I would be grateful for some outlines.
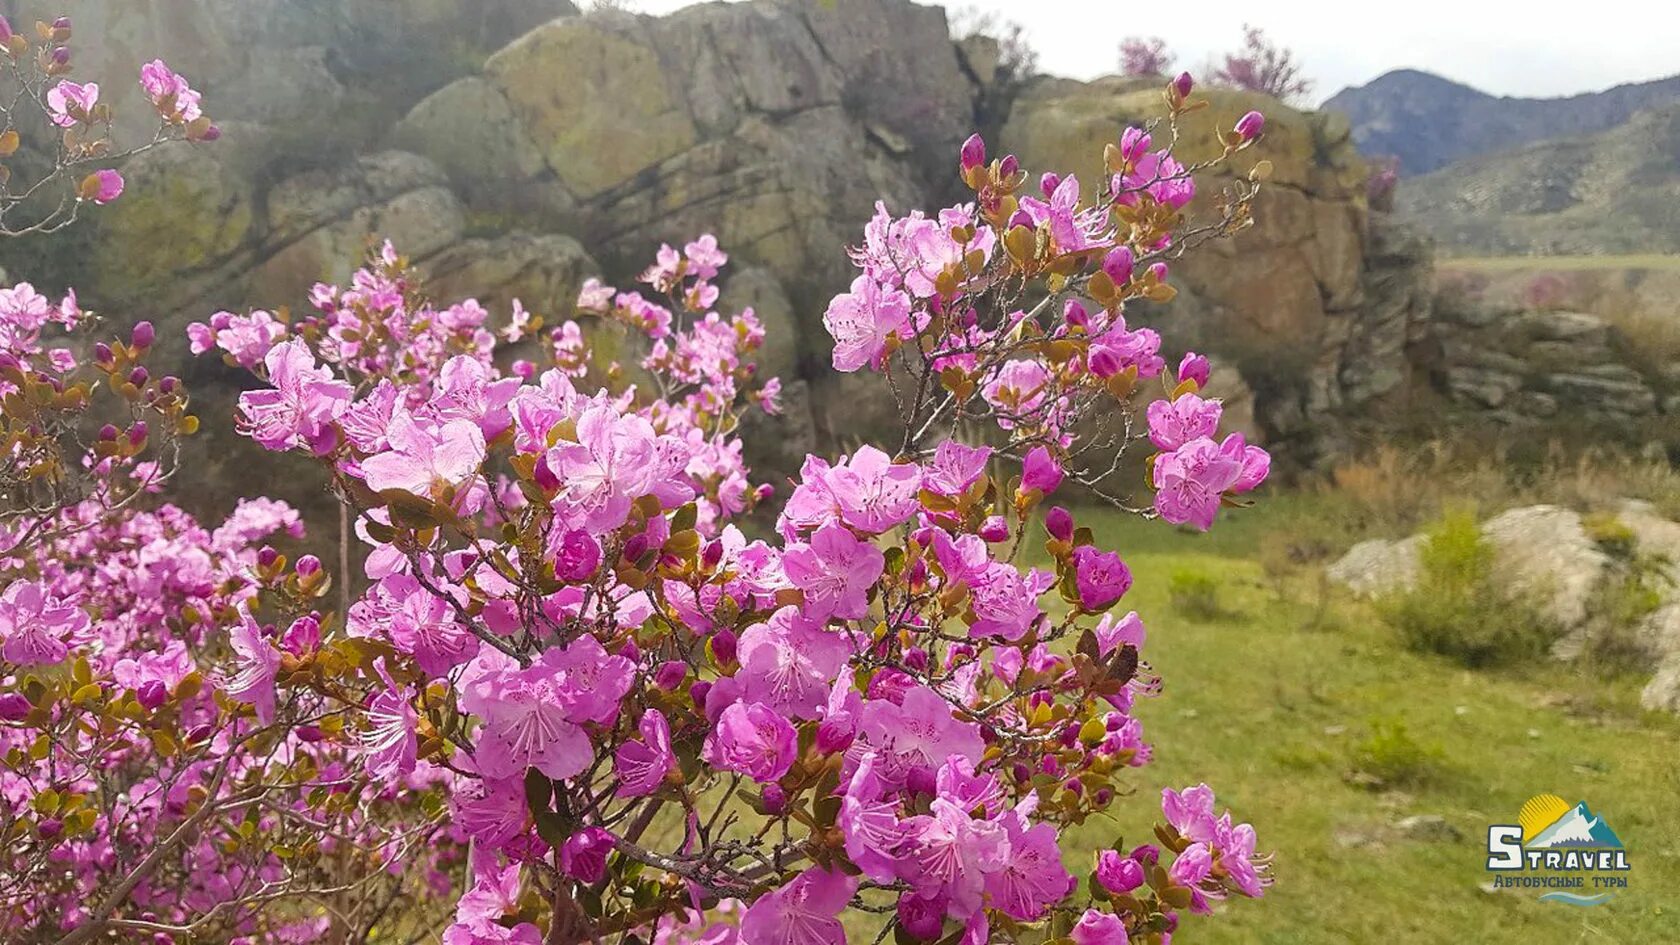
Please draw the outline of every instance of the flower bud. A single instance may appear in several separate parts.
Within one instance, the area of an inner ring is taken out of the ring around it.
[[[1089,313],[1079,300],[1070,298],[1065,302],[1063,315],[1065,323],[1072,327],[1089,328]]]
[[[969,170],[979,166],[985,162],[986,152],[985,142],[978,133],[969,136],[961,146],[960,165],[963,170]]]
[[[911,647],[904,652],[903,659],[905,666],[914,671],[921,672],[925,671],[929,663],[929,655],[926,649],[919,647]]]
[[[128,376],[128,382],[137,387],[143,387],[149,379],[149,373],[144,366],[137,366],[131,370]]]
[[[735,662],[737,654],[737,636],[731,631],[724,628],[715,632],[711,638],[711,646],[713,654],[720,663],[727,664]]]
[[[655,686],[666,691],[674,691],[683,681],[686,677],[688,669],[687,664],[679,660],[673,660],[662,663],[655,671],[654,676]]]
[[[999,172],[1002,179],[1007,180],[1011,179],[1019,173],[1020,169],[1018,158],[1013,154],[1007,154],[1000,163]]]
[[[148,710],[155,710],[166,702],[169,694],[166,686],[160,681],[155,679],[144,682],[138,689],[136,693],[139,703]]]
[[[98,439],[107,442],[113,442],[118,438],[119,432],[114,425],[107,423],[101,427],[98,433]]]
[[[94,346],[94,354],[95,362],[101,366],[108,367],[114,364],[115,358],[113,351],[105,342],[96,342]]]
[[[1122,132],[1120,142],[1120,153],[1122,158],[1128,162],[1135,163],[1141,159],[1148,151],[1152,142],[1152,136],[1143,129],[1133,126],[1129,126]]]
[[[259,566],[265,568],[272,567],[278,559],[279,555],[277,551],[270,546],[265,546],[258,551],[257,560]]]
[[[1031,230],[1035,225],[1031,216],[1023,210],[1017,210],[1010,218],[1008,225],[1009,230],[1018,227],[1022,227]]]
[[[186,734],[186,739],[189,744],[199,744],[209,740],[215,732],[214,727],[209,724],[203,724],[190,729]]]
[[[1186,353],[1180,363],[1177,373],[1178,379],[1181,383],[1186,380],[1194,380],[1199,387],[1205,387],[1209,379],[1210,373],[1210,364],[1207,358],[1192,351]]]
[[[19,722],[24,720],[32,710],[32,706],[28,699],[19,693],[5,693],[0,695],[0,721],[11,722]]]
[[[1061,181],[1060,176],[1054,172],[1046,172],[1041,176],[1040,185],[1041,192],[1048,197],[1056,190]]]
[[[1070,778],[1063,783],[1063,788],[1076,797],[1082,796],[1084,791],[1084,787],[1082,782],[1075,778]]]
[[[1024,783],[1030,780],[1032,776],[1030,768],[1023,762],[1015,762],[1011,768],[1011,777],[1018,783]]]
[[[1234,128],[1237,135],[1244,141],[1251,141],[1260,135],[1264,127],[1264,116],[1258,111],[1249,111],[1238,120]]]
[[[155,342],[155,329],[151,321],[141,321],[134,326],[131,332],[131,346],[141,349],[148,348]]]
[[[991,515],[983,522],[978,531],[979,537],[989,542],[995,543],[1005,541],[1010,537],[1010,529],[1007,521],[1002,515]]]
[[[221,331],[226,330],[232,326],[232,317],[231,313],[224,311],[220,311],[211,316],[209,324],[212,329],[216,331]]]
[[[855,725],[850,718],[830,718],[823,720],[816,733],[815,745],[818,752],[824,754],[836,754],[847,750],[855,739]]]
[[[299,558],[295,566],[296,573],[302,577],[309,577],[321,572],[322,564],[319,558],[312,554],[305,554]]]
[[[1142,844],[1132,850],[1128,856],[1144,865],[1153,865],[1158,862],[1160,854],[1159,848],[1151,844]]]
[[[1118,286],[1123,286],[1131,280],[1134,272],[1134,257],[1130,247],[1120,246],[1110,251],[1102,261],[1102,271]]]
[[[158,387],[159,391],[164,394],[173,394],[178,388],[180,384],[179,379],[173,376],[167,376],[160,380]]]
[[[721,561],[725,550],[721,542],[714,539],[707,544],[702,554],[702,565],[708,569],[715,569]]]
[[[599,827],[590,827],[574,833],[566,839],[560,850],[561,869],[564,873],[586,884],[594,884],[605,877],[607,858],[614,846],[612,834]]]
[[[778,784],[771,783],[764,786],[762,793],[765,810],[772,815],[779,815],[785,810],[787,799],[786,791]]]
[[[1169,268],[1165,262],[1155,262],[1150,265],[1148,272],[1159,282],[1163,283],[1167,281],[1169,273]]]
[[[204,142],[213,142],[217,140],[222,136],[222,132],[218,125],[210,125],[203,133],[199,139]]]
[[[38,834],[44,839],[49,841],[54,840],[60,836],[63,830],[63,821],[58,818],[49,818],[40,821],[37,826]]]
[[[628,539],[625,543],[623,550],[623,560],[634,563],[639,560],[648,550],[648,542],[645,534],[637,534]]]
[[[1047,512],[1045,520],[1045,529],[1051,536],[1059,541],[1067,542],[1072,540],[1074,532],[1074,523],[1070,511],[1060,506],[1054,506]]]
[[[128,439],[131,445],[138,447],[146,441],[149,433],[149,428],[146,421],[141,420],[135,422],[130,428],[128,432]]]
[[[578,529],[566,532],[562,537],[556,550],[555,561],[556,576],[563,580],[575,582],[587,580],[596,573],[601,562],[602,554],[599,544],[587,531]],[[645,549],[646,539],[639,535],[626,544],[625,555],[628,560],[636,560]],[[640,546],[633,555],[630,545],[639,541]]]
[[[908,936],[919,941],[930,942],[942,937],[946,906],[944,898],[937,896],[918,896],[906,894],[899,897],[897,908],[897,926]]]
[[[71,29],[71,21],[69,17],[60,15],[53,22],[51,27],[55,30],[66,30]]]
[[[689,686],[689,693],[690,699],[698,706],[703,707],[710,692],[713,684],[709,681],[703,680],[698,680]]]
[[[1172,88],[1175,94],[1181,99],[1185,98],[1189,96],[1194,86],[1192,77],[1189,72],[1185,71],[1179,74],[1172,82]]]
[[[310,724],[306,724],[298,727],[295,731],[299,739],[304,742],[313,744],[319,742],[323,739],[324,734],[318,726]]]
[[[1104,850],[1099,853],[1096,869],[1096,876],[1100,884],[1111,893],[1126,894],[1144,884],[1145,878],[1143,866],[1136,859],[1126,856],[1115,850]]]

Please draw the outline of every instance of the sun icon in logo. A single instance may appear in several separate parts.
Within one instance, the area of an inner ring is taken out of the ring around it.
[[[1519,814],[1519,822],[1523,831],[1523,843],[1528,843],[1537,835],[1571,811],[1571,805],[1562,798],[1554,794],[1540,794],[1529,799],[1522,807]]]

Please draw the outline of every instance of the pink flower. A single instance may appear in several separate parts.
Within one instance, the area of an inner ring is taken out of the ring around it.
[[[965,170],[972,169],[979,166],[985,162],[986,146],[982,137],[978,133],[970,135],[963,143],[960,152],[960,167]]]
[[[1115,850],[1104,850],[1099,853],[1095,874],[1100,884],[1111,893],[1128,894],[1142,885],[1146,879],[1142,865],[1136,860]]]
[[[1077,591],[1082,609],[1092,613],[1103,611],[1112,606],[1128,591],[1132,583],[1131,573],[1118,553],[1102,551],[1092,546],[1083,545],[1073,550]]]
[[[1030,196],[1020,198],[1020,207],[1031,219],[1034,225],[1047,227],[1055,250],[1059,254],[1069,254],[1109,245],[1113,240],[1113,233],[1108,229],[1108,212],[1096,207],[1079,210],[1080,185],[1075,175],[1069,175],[1060,181],[1047,202]]]
[[[1021,491],[1035,490],[1046,496],[1054,492],[1061,485],[1064,475],[1062,467],[1053,457],[1046,447],[1038,446],[1031,450],[1023,461],[1023,476],[1021,484]]]
[[[872,752],[864,752],[843,793],[841,810],[836,823],[841,830],[847,855],[857,867],[876,882],[887,883],[896,879],[896,860],[904,837],[895,804],[883,800],[883,786],[876,772],[876,755]]]
[[[720,249],[716,236],[708,233],[685,245],[684,252],[689,264],[689,274],[697,278],[708,280],[716,277],[721,267],[727,263],[729,256]]]
[[[46,99],[51,119],[59,127],[70,128],[80,121],[91,121],[92,113],[99,99],[99,87],[97,83],[83,84],[64,79],[47,91]]]
[[[1089,908],[1075,925],[1070,934],[1071,940],[1077,945],[1129,945],[1129,936],[1124,922],[1117,915]]]
[[[476,475],[487,454],[484,437],[477,424],[464,420],[454,420],[434,429],[425,428],[404,410],[393,415],[387,438],[389,449],[369,457],[361,462],[366,485],[377,493],[395,489],[424,498],[437,498],[443,488],[458,487]]]
[[[842,635],[827,630],[821,622],[809,619],[792,608],[781,608],[765,623],[755,624],[744,631],[739,639],[738,654],[741,670],[735,677],[741,682],[743,699],[763,703],[794,718],[815,718],[825,702],[830,686],[852,653],[852,647]]]
[[[846,935],[839,918],[856,891],[858,881],[837,870],[814,867],[802,873],[785,886],[761,897],[748,908],[741,921],[741,945],[846,945]]]
[[[242,429],[255,441],[270,450],[285,450],[304,445],[318,450],[331,447],[332,436],[331,423],[348,407],[352,394],[349,384],[333,379],[331,370],[324,366],[317,367],[313,354],[302,340],[291,340],[267,350],[264,361],[273,389],[246,392],[240,395],[238,405],[242,415]]]
[[[872,699],[864,704],[859,726],[859,739],[879,754],[879,774],[892,786],[902,786],[909,770],[917,768],[933,771],[956,754],[978,764],[984,750],[984,743],[975,724],[955,719],[949,701],[925,685],[914,685],[906,691],[898,704],[882,699]]]
[[[1095,635],[1098,641],[1100,654],[1106,656],[1118,647],[1129,644],[1138,649],[1142,648],[1146,635],[1145,629],[1137,612],[1133,611],[1116,620],[1111,614],[1105,615],[1093,629]]]
[[[1222,412],[1221,403],[1217,400],[1205,400],[1193,393],[1186,393],[1171,401],[1163,399],[1151,402],[1146,412],[1151,442],[1160,450],[1173,450],[1192,440],[1202,437],[1212,437],[1216,432]]]
[[[969,446],[953,440],[945,440],[938,445],[932,460],[923,470],[923,485],[931,491],[946,496],[955,497],[964,493],[979,480],[991,455],[991,448],[984,446]]]
[[[565,874],[586,884],[594,884],[604,878],[607,858],[614,847],[614,835],[599,827],[587,827],[570,835],[561,846],[560,855],[561,867]]]
[[[15,580],[0,596],[0,653],[6,661],[27,667],[51,665],[64,662],[70,649],[65,638],[78,636],[89,628],[91,620],[73,598],[57,596],[47,583]]]
[[[802,610],[807,617],[820,621],[833,617],[858,620],[868,614],[868,592],[884,570],[884,555],[878,548],[857,538],[842,525],[831,523],[817,529],[808,543],[791,543],[783,552],[783,564],[788,580],[806,594]]]
[[[703,746],[702,757],[710,764],[720,769],[742,773],[760,783],[772,783],[788,773],[797,756],[797,733],[787,719],[769,707],[759,703],[735,702],[723,711]]]
[[[833,467],[828,476],[829,487],[840,507],[843,522],[865,533],[880,534],[905,521],[920,508],[918,493],[921,483],[921,469],[913,464],[895,464],[887,454],[875,447],[866,445],[860,448],[843,464]]]
[[[1194,887],[1202,883],[1210,874],[1213,864],[1211,848],[1205,843],[1193,843],[1178,854],[1168,871],[1168,877],[1175,885]]]
[[[867,274],[854,279],[849,293],[834,296],[822,321],[835,341],[832,363],[835,369],[844,372],[854,372],[867,365],[880,369],[884,362],[886,346],[890,335],[907,333],[909,328],[910,298],[900,290],[883,288]]]
[[[107,169],[101,169],[92,175],[97,184],[92,197],[93,201],[99,205],[105,205],[117,199],[124,191],[125,181],[121,174],[115,170]]]
[[[195,121],[202,116],[201,99],[200,93],[192,89],[186,79],[175,73],[161,60],[154,60],[142,66],[140,73],[140,83],[147,97],[166,120],[183,124]]]
[[[1018,920],[1027,921],[1038,919],[1052,906],[1066,897],[1076,884],[1074,877],[1064,868],[1057,840],[1057,829],[1054,824],[1041,822],[1028,826],[1027,819],[1013,811],[1002,818],[1010,853],[1002,868],[986,876],[986,891],[990,902],[1007,915]]]
[[[1173,524],[1191,524],[1204,531],[1211,527],[1224,494],[1248,491],[1264,480],[1269,469],[1269,455],[1262,449],[1246,445],[1240,433],[1233,433],[1219,444],[1206,437],[1197,438],[1157,457],[1152,470],[1152,481],[1156,491],[1155,506],[1162,519]]]
[[[1006,866],[1011,851],[1005,829],[995,822],[973,819],[968,812],[943,797],[935,797],[931,804],[931,814],[908,818],[904,823],[906,849],[900,873],[920,894],[948,896],[950,915],[971,915],[981,907],[987,874],[997,872]]]
[[[559,671],[553,696],[565,710],[569,719],[575,723],[592,722],[607,725],[616,718],[620,702],[632,686],[635,663],[620,654],[608,655],[599,641],[593,636],[585,634],[563,648],[550,649],[543,654],[542,663]]]
[[[1241,140],[1245,142],[1250,141],[1259,136],[1263,130],[1265,122],[1264,116],[1259,111],[1249,111],[1238,120],[1234,127],[1235,132]]]
[[[615,797],[638,797],[653,793],[660,785],[668,773],[676,767],[676,759],[672,750],[669,725],[663,713],[656,709],[649,709],[643,714],[638,727],[643,739],[639,741],[626,741],[615,752],[615,768],[620,782]]]
[[[545,659],[522,670],[500,651],[484,648],[456,685],[462,691],[461,706],[483,720],[474,755],[481,772],[495,778],[516,777],[532,766],[555,780],[566,780],[586,770],[595,755],[589,740],[559,699],[563,673]]]
[[[556,512],[567,527],[584,529],[594,535],[601,535],[626,523],[633,500],[655,491],[657,478],[670,472],[660,453],[670,444],[663,444],[646,418],[622,415],[613,406],[602,404],[587,408],[577,420],[577,443],[558,446],[548,452],[546,462],[564,487],[556,502]]]
[[[457,622],[447,602],[421,587],[415,579],[406,575],[393,575],[380,583],[383,591],[402,602],[390,617],[387,632],[391,641],[400,651],[412,655],[422,671],[433,676],[441,676],[474,657],[481,642],[469,629]]]
[[[382,659],[375,662],[375,668],[386,688],[377,692],[369,704],[366,716],[369,726],[362,736],[362,747],[366,755],[367,770],[376,777],[388,781],[413,772],[417,761],[416,731],[418,716],[407,693],[393,681]]]
[[[223,682],[223,688],[231,698],[252,705],[260,722],[265,725],[273,722],[276,709],[275,682],[281,660],[280,651],[267,640],[261,628],[247,611],[241,611],[239,623],[230,630],[230,643],[235,655],[236,674]]]

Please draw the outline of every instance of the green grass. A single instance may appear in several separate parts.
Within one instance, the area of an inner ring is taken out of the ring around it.
[[[1680,254],[1627,254],[1620,255],[1503,256],[1497,257],[1442,257],[1438,263],[1445,268],[1476,271],[1502,271],[1541,268],[1551,271],[1634,269],[1680,270]]]
[[[1281,496],[1254,510],[1226,512],[1208,536],[1088,510],[1079,519],[1096,527],[1099,542],[1126,553],[1137,582],[1124,604],[1140,611],[1150,632],[1144,655],[1166,680],[1163,694],[1138,709],[1157,751],[1155,762],[1133,775],[1137,793],[1076,832],[1066,846],[1076,874],[1089,869],[1089,851],[1123,832],[1129,844],[1146,840],[1158,814],[1158,790],[1206,780],[1240,818],[1256,824],[1263,849],[1275,850],[1277,883],[1263,901],[1232,901],[1214,918],[1188,917],[1176,942],[1293,945],[1364,943],[1654,943],[1680,940],[1680,724],[1637,709],[1638,677],[1611,681],[1547,661],[1496,671],[1470,671],[1444,658],[1412,652],[1366,606],[1340,600],[1319,616],[1307,580],[1288,600],[1263,581],[1256,555],[1262,538],[1271,527],[1299,527],[1306,500]],[[1533,891],[1484,892],[1485,835],[1490,823],[1513,823],[1524,800],[1545,791],[1589,803],[1623,838],[1631,864],[1630,889],[1593,909],[1538,902]],[[1167,599],[1171,576],[1186,569],[1221,576],[1223,615],[1204,622],[1175,612]],[[1431,841],[1401,838],[1392,825],[1409,814],[1438,814],[1462,834],[1459,840]],[[1378,790],[1348,775],[1374,756],[1384,765],[1422,765],[1422,774]]]

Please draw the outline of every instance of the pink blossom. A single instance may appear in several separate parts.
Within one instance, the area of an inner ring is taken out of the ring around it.
[[[931,804],[931,813],[908,818],[904,823],[906,853],[901,875],[923,895],[940,895],[948,898],[948,913],[958,916],[972,915],[981,908],[987,875],[1005,867],[1011,851],[1005,829],[995,822],[972,819],[969,813],[945,798],[935,797]]]
[[[492,777],[516,777],[532,766],[555,780],[567,780],[586,770],[594,755],[590,741],[559,699],[563,672],[544,659],[523,670],[498,651],[485,647],[456,685],[462,691],[461,706],[483,720],[474,756],[482,772]]]
[[[565,874],[586,884],[594,884],[604,878],[608,853],[612,851],[615,841],[613,835],[600,827],[587,827],[568,836],[560,850],[561,867]]]
[[[487,454],[484,436],[476,424],[465,420],[454,420],[435,428],[424,427],[406,411],[398,411],[392,418],[387,437],[389,448],[362,461],[361,466],[367,486],[377,492],[395,489],[424,498],[437,498],[442,489],[461,486],[476,475]]]
[[[1100,654],[1106,656],[1120,646],[1130,645],[1141,650],[1146,636],[1144,625],[1136,612],[1132,611],[1117,619],[1111,615],[1105,615],[1093,629],[1099,644]]]
[[[635,663],[621,655],[609,655],[594,636],[584,634],[563,648],[552,648],[543,653],[542,664],[558,671],[553,697],[574,723],[592,722],[609,725],[617,716],[620,702],[632,686]]]
[[[1109,229],[1107,211],[1095,207],[1079,210],[1080,185],[1075,175],[1069,175],[1060,181],[1047,201],[1028,196],[1020,198],[1021,209],[1030,217],[1034,225],[1047,228],[1056,253],[1064,255],[1109,245],[1114,237]]]
[[[856,891],[858,881],[837,870],[812,866],[785,886],[759,898],[747,910],[741,921],[741,945],[846,945],[846,934],[839,917]]]
[[[393,681],[381,659],[376,664],[376,670],[385,688],[374,696],[368,707],[367,718],[369,727],[362,737],[362,746],[366,754],[368,771],[376,777],[389,781],[413,771],[416,765],[417,751],[416,731],[418,716],[406,691]]]
[[[77,604],[75,598],[56,595],[49,584],[33,581],[14,581],[0,596],[0,653],[7,661],[26,667],[51,665],[63,662],[69,654],[68,638],[80,636],[90,626],[90,618]]]
[[[109,169],[104,169],[94,172],[93,177],[97,183],[92,198],[97,205],[105,205],[117,199],[123,193],[125,184],[123,176],[115,170]]]
[[[1173,450],[1194,439],[1214,436],[1223,410],[1219,400],[1205,400],[1193,393],[1185,393],[1173,400],[1162,399],[1151,402],[1146,412],[1151,442],[1161,450]]]
[[[51,119],[58,127],[69,128],[81,121],[91,121],[92,113],[99,99],[100,89],[97,83],[77,83],[64,78],[47,91],[46,99]]]
[[[848,858],[871,879],[885,884],[896,879],[897,859],[905,837],[895,805],[883,799],[884,787],[876,772],[876,755],[872,752],[864,752],[844,790],[837,825],[841,830]]]
[[[1211,527],[1225,492],[1239,493],[1253,488],[1263,481],[1269,469],[1269,455],[1262,449],[1246,445],[1240,433],[1233,433],[1220,444],[1207,437],[1196,438],[1156,458],[1152,471],[1152,481],[1156,490],[1155,508],[1164,520],[1174,524],[1191,524],[1204,531]]]
[[[831,523],[818,528],[808,543],[799,542],[788,545],[783,554],[783,567],[790,582],[806,594],[802,610],[807,617],[820,621],[830,618],[859,619],[868,614],[868,591],[884,570],[884,555],[877,547],[856,537],[842,525]]]
[[[986,890],[989,900],[1001,911],[1017,920],[1028,921],[1038,919],[1052,906],[1067,896],[1076,884],[1076,879],[1064,868],[1055,824],[1041,822],[1029,825],[1025,817],[1013,812],[1001,818],[1010,854],[1002,868],[986,876]]]
[[[920,508],[918,493],[921,483],[921,469],[913,464],[892,462],[888,455],[874,446],[860,447],[846,462],[833,467],[828,477],[829,487],[839,505],[843,522],[860,531],[875,534],[887,531],[906,520]]]
[[[1205,388],[1209,380],[1211,369],[1210,361],[1204,356],[1192,351],[1184,355],[1177,369],[1177,378],[1181,383],[1187,380],[1195,381],[1198,386]]]
[[[302,340],[292,340],[267,350],[264,360],[273,389],[246,392],[240,395],[239,404],[245,432],[268,450],[284,450],[303,445],[319,450],[331,446],[331,424],[347,407],[351,398],[350,385],[334,379],[331,370],[324,366],[317,367],[314,356]]]
[[[880,369],[884,363],[888,339],[895,334],[902,335],[909,330],[910,298],[901,290],[884,288],[867,274],[854,279],[849,293],[834,296],[824,314],[823,323],[835,341],[832,363],[835,369],[844,372],[854,372],[867,365]]]
[[[1105,610],[1117,602],[1131,587],[1133,577],[1118,553],[1103,551],[1089,545],[1083,545],[1074,549],[1072,556],[1074,565],[1077,591],[1082,609],[1093,613]]]
[[[923,470],[923,485],[931,491],[945,496],[956,497],[966,492],[983,474],[991,453],[990,446],[969,446],[953,440],[945,440],[938,445],[932,460]]]
[[[717,768],[741,773],[762,784],[777,781],[789,771],[797,755],[797,734],[786,718],[769,707],[759,703],[734,702],[722,712],[703,746],[702,757]]]
[[[1104,888],[1113,893],[1128,894],[1142,885],[1146,879],[1142,865],[1136,860],[1115,850],[1104,850],[1099,852],[1095,875]]]
[[[202,116],[201,99],[200,93],[192,89],[186,79],[172,71],[160,58],[143,65],[140,71],[140,83],[147,97],[165,119],[185,124],[195,121]]]
[[[671,745],[669,725],[664,714],[656,709],[649,709],[642,716],[638,728],[642,737],[640,741],[625,741],[615,752],[615,770],[620,781],[615,797],[640,797],[654,792],[677,763]]]
[[[254,706],[259,722],[265,725],[274,722],[276,707],[275,683],[281,660],[281,653],[265,636],[261,628],[248,612],[241,612],[239,623],[230,630],[230,644],[235,654],[237,670],[236,674],[223,682],[223,688],[230,697]]]
[[[852,647],[841,634],[827,630],[821,622],[809,619],[792,608],[783,608],[775,613],[768,622],[753,625],[744,631],[739,640],[738,659],[742,667],[736,678],[741,681],[743,698],[765,704],[793,718],[815,718],[826,699],[830,685],[852,653]]]
[[[1023,474],[1021,485],[1023,491],[1035,490],[1042,495],[1049,495],[1059,487],[1064,477],[1063,469],[1045,446],[1038,446],[1029,451],[1023,462]]]
[[[1069,934],[1074,945],[1129,945],[1129,936],[1124,921],[1117,915],[1093,909],[1087,909]]]

